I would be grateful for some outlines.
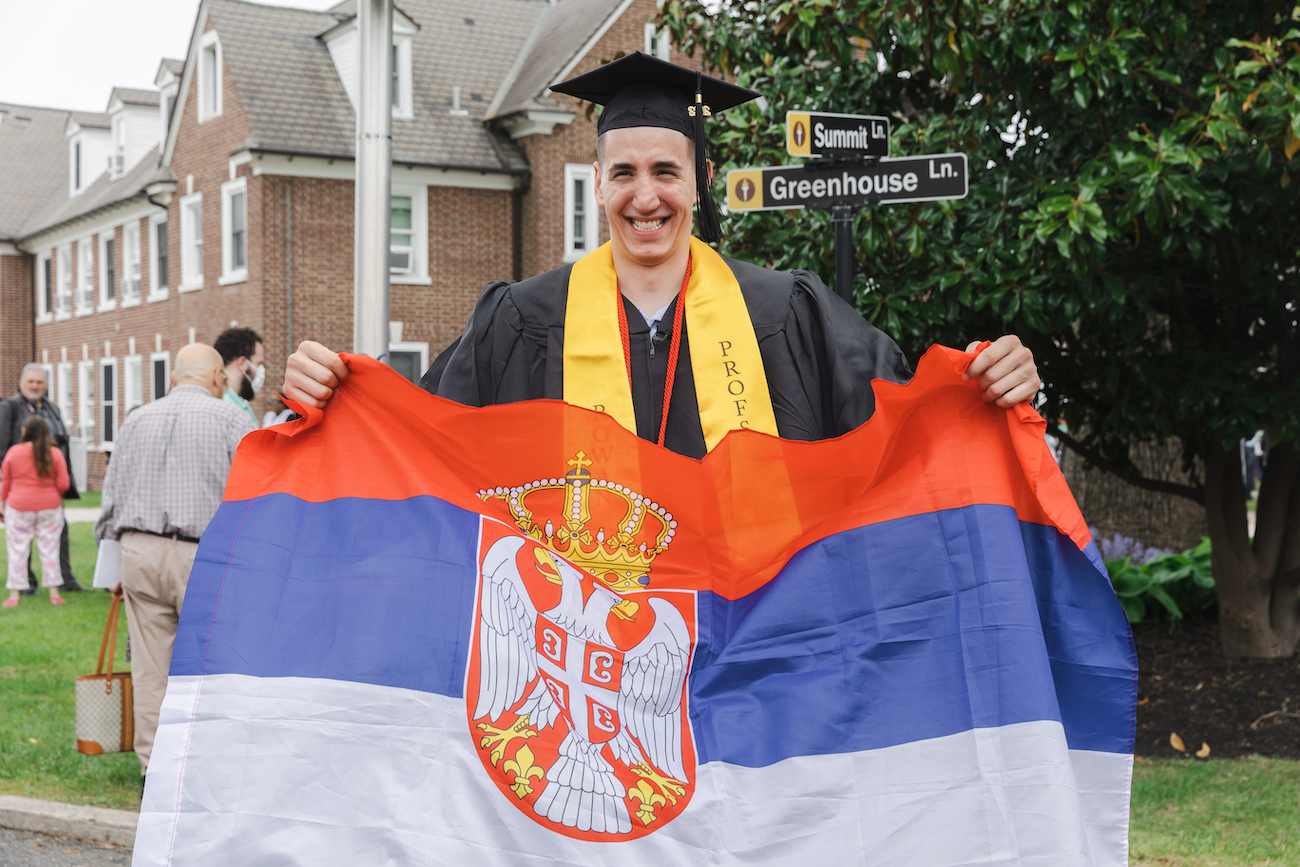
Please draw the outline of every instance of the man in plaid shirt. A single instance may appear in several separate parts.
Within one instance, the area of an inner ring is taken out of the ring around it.
[[[98,539],[120,540],[121,589],[126,604],[133,659],[134,748],[145,773],[158,723],[181,606],[200,537],[221,503],[232,458],[241,439],[256,428],[249,416],[220,398],[228,385],[220,354],[206,344],[190,344],[178,352],[169,395],[132,411],[122,425],[103,485],[102,514],[95,531]]]

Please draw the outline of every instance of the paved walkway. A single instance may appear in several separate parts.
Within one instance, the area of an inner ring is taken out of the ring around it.
[[[130,867],[132,852],[127,849],[28,832],[0,828],[0,863],[6,867]]]
[[[86,508],[72,508],[64,508],[66,520],[70,523],[93,523],[98,521],[101,515],[102,510],[98,507]]]

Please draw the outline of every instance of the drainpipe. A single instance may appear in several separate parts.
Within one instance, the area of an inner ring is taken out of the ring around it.
[[[39,287],[38,278],[38,254],[31,254],[31,285],[33,290],[30,294],[31,351],[31,361],[34,362],[36,357],[37,343],[36,317],[37,309],[36,293]],[[50,385],[47,381],[47,393]]]
[[[393,17],[393,0],[357,0],[357,15],[359,30],[359,80],[355,155],[354,320],[353,351],[383,360],[388,352],[389,290],[389,245],[391,194],[391,68]]]
[[[285,206],[285,320],[286,356],[296,351],[293,341],[293,294],[292,290],[293,268],[292,223],[292,178],[286,178],[284,202]]]

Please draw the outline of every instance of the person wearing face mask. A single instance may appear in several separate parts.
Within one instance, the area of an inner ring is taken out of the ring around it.
[[[232,327],[222,332],[212,346],[221,354],[228,383],[222,398],[245,412],[256,426],[258,419],[251,403],[265,382],[264,349],[261,337],[252,328]]]

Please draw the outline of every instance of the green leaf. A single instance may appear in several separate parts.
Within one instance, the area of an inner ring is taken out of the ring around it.
[[[1234,69],[1233,76],[1238,78],[1266,67],[1268,64],[1262,61],[1246,60],[1238,63]]]
[[[1086,108],[1090,98],[1090,88],[1085,80],[1076,82],[1073,89],[1073,95],[1076,103],[1082,108]]]
[[[1173,619],[1180,619],[1184,616],[1178,605],[1163,587],[1154,584],[1147,592],[1147,595],[1159,602],[1170,614]]]
[[[1132,598],[1120,598],[1119,601],[1124,611],[1129,622],[1133,624],[1142,623],[1145,613],[1146,607],[1142,599],[1138,597]]]
[[[922,255],[924,246],[924,238],[919,223],[913,223],[908,233],[907,243],[910,255],[914,258],[918,258]]]
[[[1262,175],[1267,173],[1272,163],[1272,156],[1270,148],[1265,144],[1261,149],[1255,161],[1256,170]]]

